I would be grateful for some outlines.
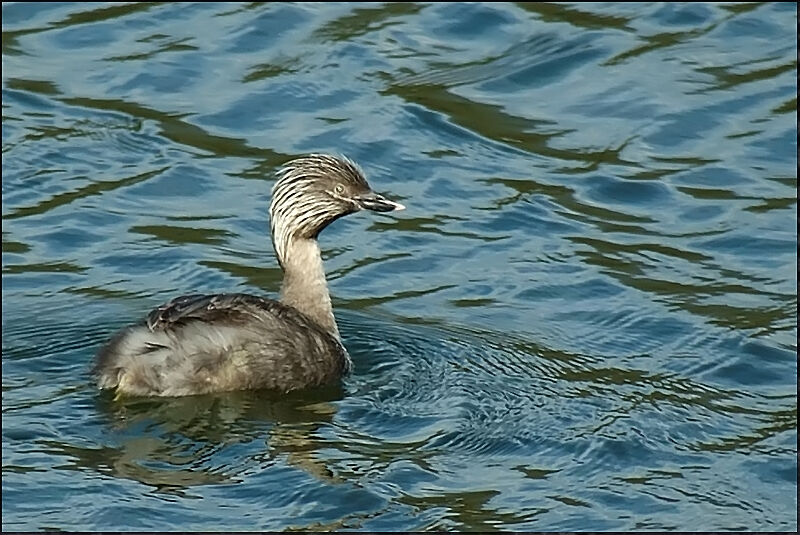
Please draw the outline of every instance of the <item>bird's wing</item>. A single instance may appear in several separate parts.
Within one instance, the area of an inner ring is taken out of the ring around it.
[[[217,322],[230,322],[234,323],[245,320],[250,321],[264,313],[279,317],[294,316],[302,316],[291,308],[276,301],[252,295],[237,293],[207,295],[203,294],[195,294],[178,297],[158,307],[150,312],[145,319],[147,328],[152,332],[168,330],[172,327],[192,321]],[[304,317],[298,318],[292,317],[293,320],[304,323],[308,320]]]

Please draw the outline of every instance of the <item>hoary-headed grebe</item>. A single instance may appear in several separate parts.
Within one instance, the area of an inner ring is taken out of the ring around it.
[[[216,392],[264,388],[286,392],[335,382],[350,369],[351,361],[340,340],[325,277],[317,236],[325,227],[340,217],[365,209],[378,212],[402,210],[405,206],[372,192],[360,168],[348,158],[313,154],[288,162],[278,173],[269,210],[273,246],[284,275],[279,301],[240,293],[180,296],[150,312],[142,323],[122,329],[99,351],[94,369],[100,389],[115,389],[118,395],[161,396],[180,396]]]

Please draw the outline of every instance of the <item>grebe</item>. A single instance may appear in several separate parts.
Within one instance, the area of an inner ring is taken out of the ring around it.
[[[97,355],[94,368],[99,388],[116,390],[117,395],[156,396],[181,396],[216,392],[265,388],[285,392],[328,384],[339,380],[351,367],[351,360],[339,337],[317,239],[320,232],[336,219],[363,209],[379,212],[402,210],[405,206],[372,192],[359,165],[344,157],[312,154],[288,162],[278,172],[269,210],[272,244],[284,276],[279,300],[238,293],[180,296],[155,309],[140,323],[123,329],[102,347]]]

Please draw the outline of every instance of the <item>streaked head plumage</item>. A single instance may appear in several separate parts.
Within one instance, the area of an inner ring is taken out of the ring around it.
[[[371,190],[364,173],[358,165],[347,157],[322,154],[311,154],[286,162],[277,173],[277,180],[272,189],[272,201],[270,207],[271,233],[277,256],[282,265],[289,242],[294,239],[314,239],[328,225],[340,217],[365,209],[382,212],[404,209],[404,206],[375,193]]]

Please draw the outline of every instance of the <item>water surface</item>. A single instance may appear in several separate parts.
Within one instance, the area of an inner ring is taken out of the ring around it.
[[[3,206],[2,259],[3,527],[14,530],[704,530],[795,530],[797,526],[797,4],[163,4],[5,3],[2,8]],[[343,153],[361,163],[374,187],[409,206],[398,215],[361,214],[338,221],[321,236],[339,327],[356,367],[340,388],[281,397],[258,391],[168,400],[116,400],[95,390],[88,372],[93,354],[112,333],[176,294],[229,291],[275,294],[282,278],[268,239],[267,203],[275,169],[292,157],[312,151]]]

